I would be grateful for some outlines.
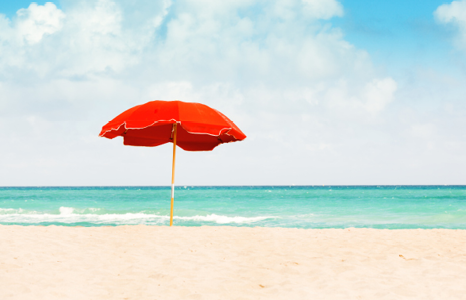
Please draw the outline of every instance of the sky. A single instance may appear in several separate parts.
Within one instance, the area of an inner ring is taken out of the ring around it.
[[[391,185],[466,184],[466,0],[454,1],[414,0],[407,1],[317,0],[230,0],[220,1],[208,0],[118,1],[108,0],[10,1],[0,0],[0,166],[0,186],[34,186],[169,185],[171,178],[171,144],[153,148],[123,146],[121,137],[110,140],[98,137],[102,126],[126,109],[153,100],[179,100],[204,103],[223,112],[248,136],[244,141],[219,146],[213,152],[177,152],[176,181],[178,185]]]

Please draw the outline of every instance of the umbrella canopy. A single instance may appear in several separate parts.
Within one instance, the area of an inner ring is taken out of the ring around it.
[[[220,112],[203,104],[178,101],[166,101],[156,100],[128,109],[103,126],[100,136],[112,139],[118,136],[123,136],[124,140],[124,145],[139,146],[158,146],[169,142],[173,142],[173,124],[177,123],[177,145],[183,149],[189,151],[210,151],[220,144],[244,140],[246,136],[232,121]]]
[[[246,136],[230,119],[218,111],[203,104],[178,101],[168,101],[156,100],[128,109],[103,126],[99,136],[111,139],[121,135],[124,140],[124,145],[153,147],[172,142],[173,149],[170,223],[171,227],[173,223],[174,199],[174,189],[176,145],[187,151],[211,151],[220,144],[244,140]]]

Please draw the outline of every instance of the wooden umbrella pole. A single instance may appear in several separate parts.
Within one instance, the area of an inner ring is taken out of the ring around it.
[[[177,123],[173,123],[173,155],[172,172],[171,191],[171,203],[170,222],[170,226],[174,225],[173,224],[174,201],[174,196],[175,168],[176,149],[177,131]]]

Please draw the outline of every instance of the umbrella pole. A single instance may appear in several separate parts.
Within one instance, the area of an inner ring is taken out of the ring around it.
[[[174,123],[173,126],[173,155],[172,172],[171,191],[171,203],[170,222],[170,226],[174,225],[173,224],[173,220],[174,202],[174,192],[175,166],[176,150],[177,130],[177,123]]]

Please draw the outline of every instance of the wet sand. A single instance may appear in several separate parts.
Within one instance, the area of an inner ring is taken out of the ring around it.
[[[215,227],[120,226],[116,227],[0,226],[0,299],[235,299],[466,299],[466,230],[437,230],[305,229]]]

